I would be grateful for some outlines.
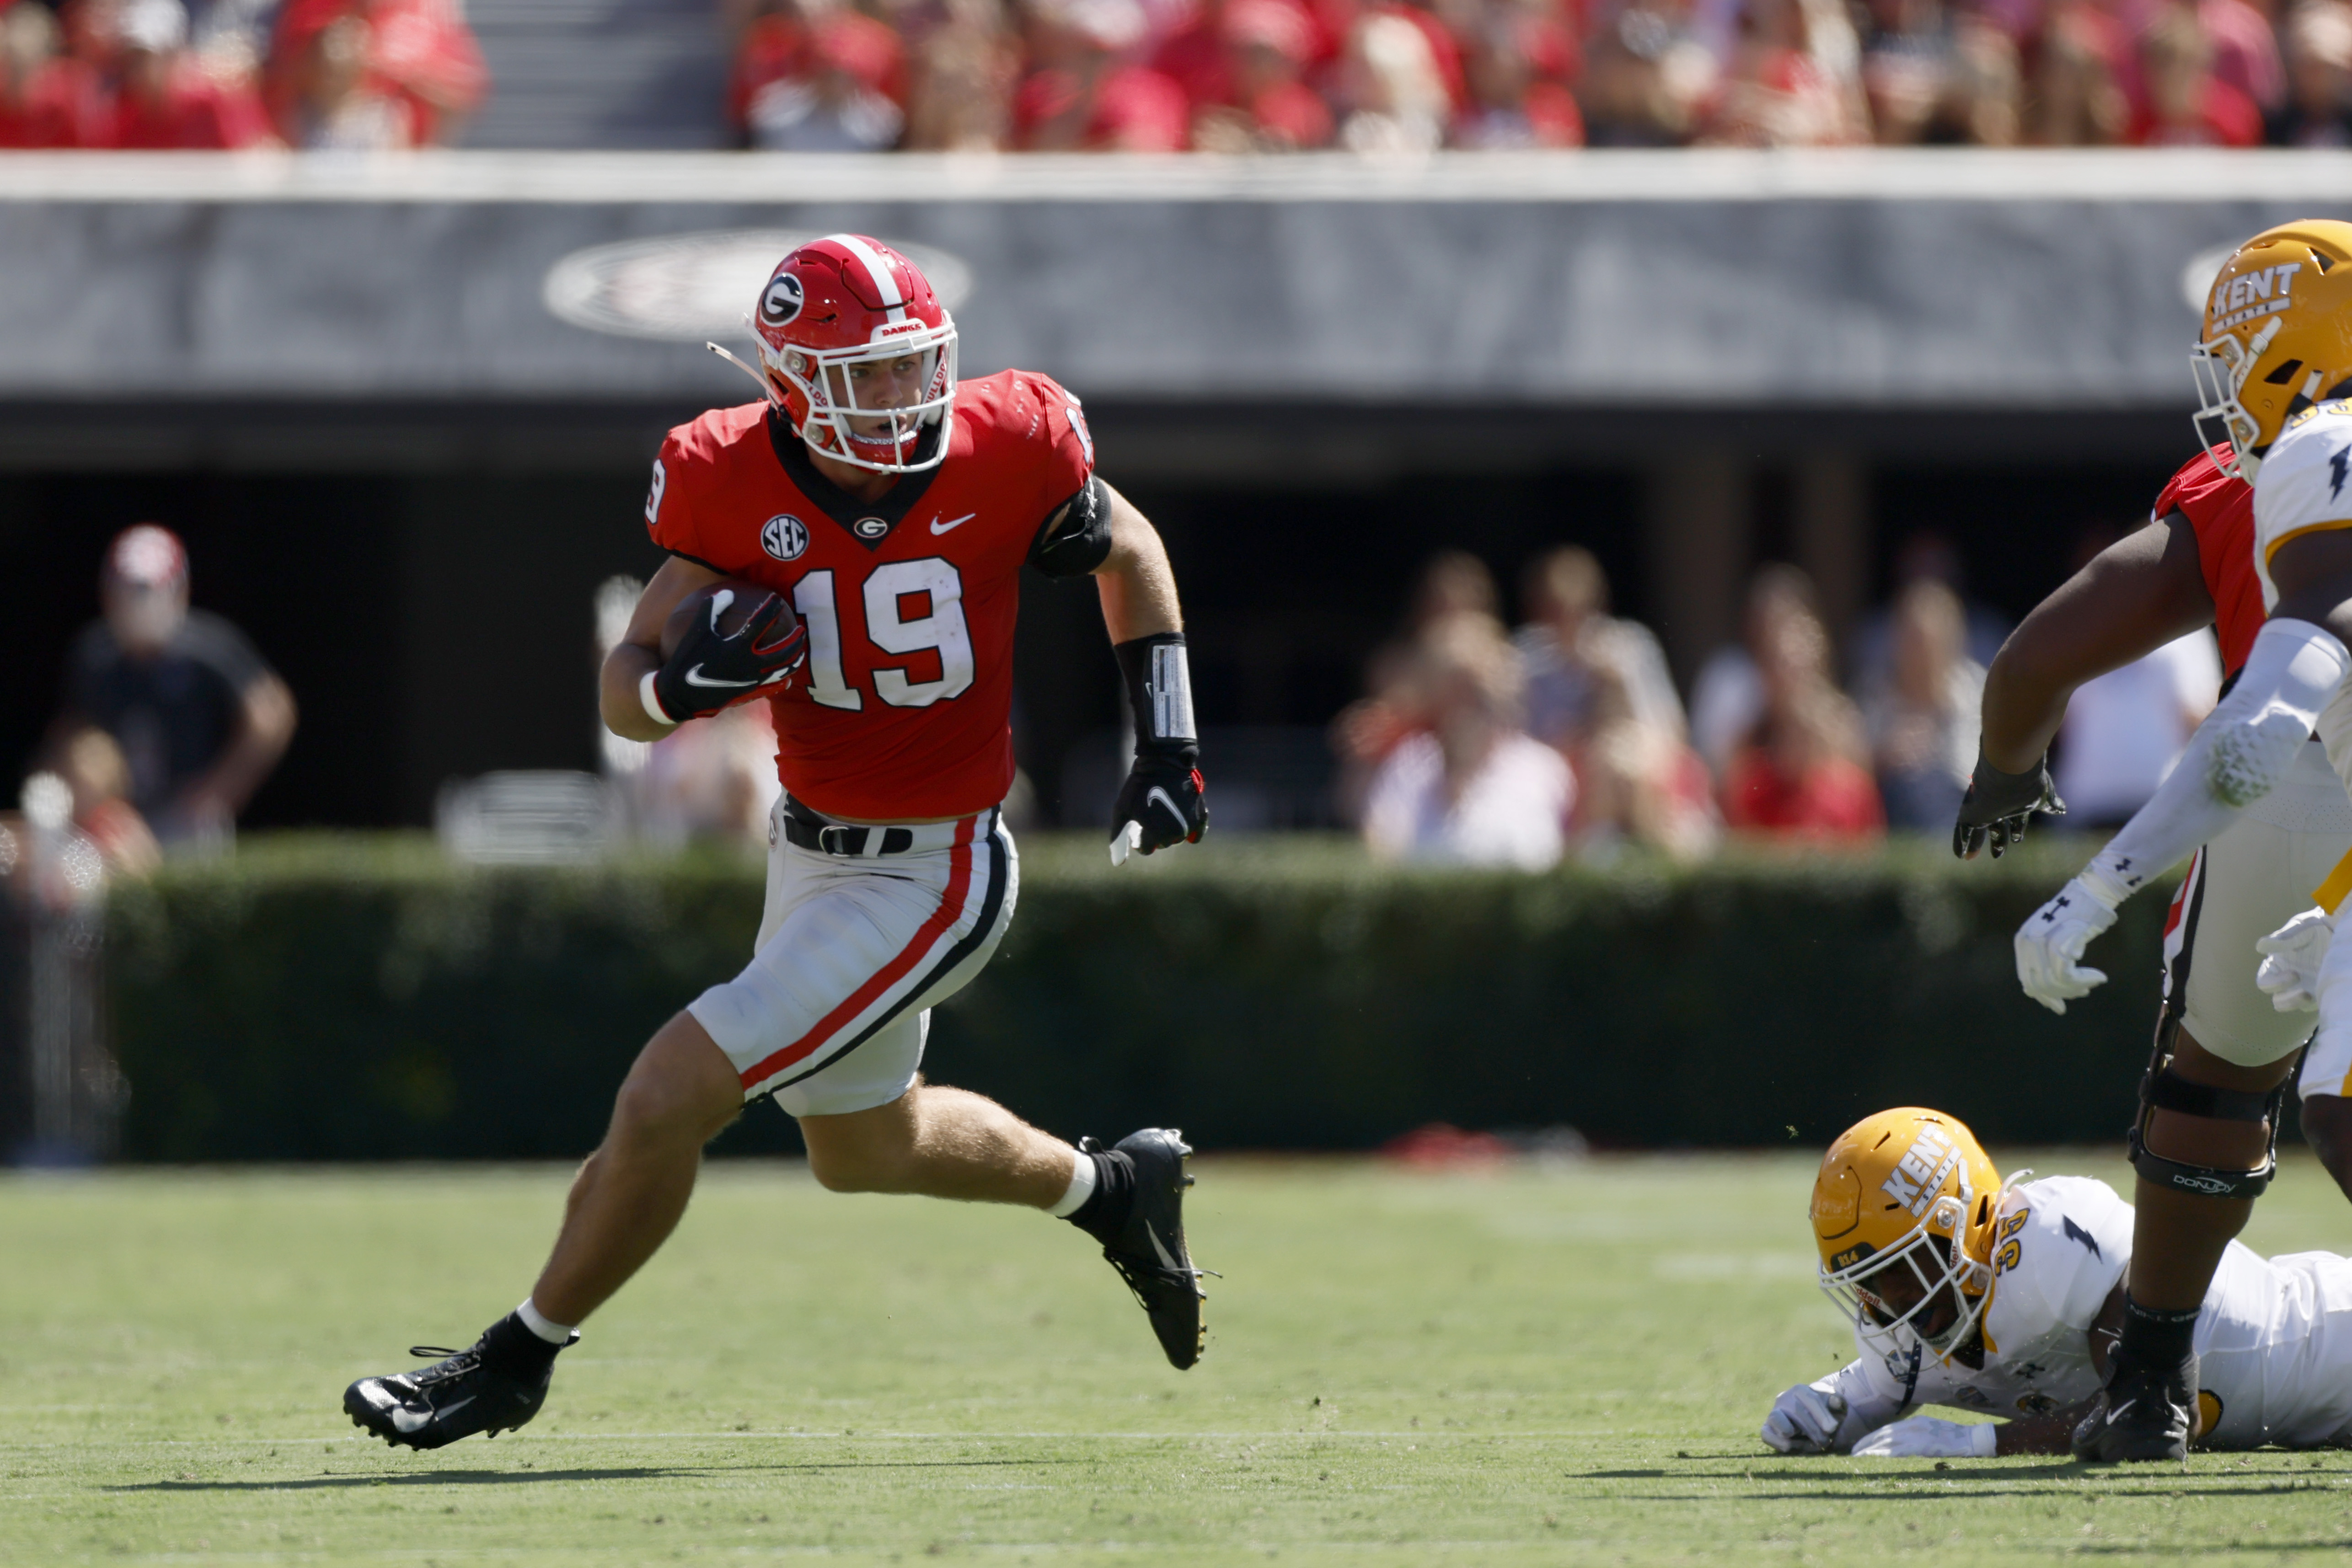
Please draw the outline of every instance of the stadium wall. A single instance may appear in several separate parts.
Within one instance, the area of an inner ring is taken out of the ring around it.
[[[1965,152],[1624,152],[1580,156],[1474,154],[1389,164],[1339,154],[1270,160],[447,153],[381,161],[189,155],[23,156],[0,166],[0,400],[333,399],[350,402],[706,400],[743,392],[733,371],[694,350],[703,336],[734,331],[781,235],[854,228],[916,245],[963,312],[967,370],[1023,364],[1110,401],[1541,404],[1601,408],[2180,409],[2189,401],[2181,361],[2197,297],[2222,249],[2268,223],[2339,205],[2352,184],[2352,154]]]
[[[2000,1144],[2115,1140],[2126,1121],[2152,1022],[2162,896],[2135,899],[2101,952],[2115,982],[2056,1019],[2016,990],[2010,935],[2081,855],[2066,842],[1964,867],[1937,845],[1899,846],[1877,856],[1739,857],[1687,873],[1645,865],[1537,877],[1381,871],[1346,841],[1230,841],[1111,874],[1093,835],[1042,836],[1026,846],[1020,914],[996,961],[935,1018],[927,1068],[941,1081],[985,1091],[1066,1136],[1156,1122],[1181,1124],[1204,1148],[1360,1149],[1433,1120],[1479,1129],[1572,1126],[1603,1147],[1813,1144],[1888,1103],[1933,1103]],[[415,839],[293,841],[117,891],[111,914],[111,1004],[120,1055],[133,1089],[121,1146],[140,1161],[574,1158],[601,1135],[614,1090],[643,1040],[684,1001],[740,967],[759,916],[758,868],[727,858],[565,871],[456,869]],[[761,1104],[724,1137],[721,1153],[796,1149],[789,1119]]]

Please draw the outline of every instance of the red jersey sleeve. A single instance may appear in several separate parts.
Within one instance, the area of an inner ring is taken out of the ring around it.
[[[2189,519],[2198,541],[2201,571],[2216,613],[2215,624],[2225,674],[2234,674],[2242,664],[2265,618],[2259,578],[2253,567],[2252,487],[2221,472],[2212,456],[2201,452],[2177,472],[2158,495],[2151,515],[2158,520],[2177,510]]]
[[[725,575],[739,574],[744,564],[715,529],[718,511],[709,499],[723,479],[719,468],[743,414],[756,422],[765,412],[759,404],[743,409],[714,409],[689,423],[674,427],[668,434],[653,465],[644,514],[651,539],[657,548]]]
[[[1066,502],[1075,496],[1091,476],[1095,466],[1095,448],[1080,400],[1043,373],[1022,372],[1015,382],[1021,393],[1035,402],[1037,421],[1032,439],[1034,476],[1033,527],[1042,525]]]

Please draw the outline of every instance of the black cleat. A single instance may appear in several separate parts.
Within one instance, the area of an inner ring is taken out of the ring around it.
[[[2092,1409],[2074,1431],[2071,1448],[2075,1458],[2085,1462],[2185,1461],[2196,1418],[2199,1364],[2194,1354],[2171,1368],[2137,1365],[2117,1354],[2111,1364],[2108,1379]]]
[[[1197,1281],[1206,1272],[1192,1266],[1181,1218],[1184,1193],[1195,1181],[1184,1167],[1191,1150],[1176,1130],[1152,1128],[1135,1132],[1114,1146],[1131,1162],[1135,1179],[1131,1210],[1115,1239],[1105,1246],[1104,1255],[1141,1304],[1170,1363],[1179,1370],[1190,1369],[1201,1358],[1206,1342],[1202,1303],[1205,1297]],[[1086,1138],[1078,1146],[1087,1153],[1101,1152],[1097,1141]]]
[[[362,1378],[347,1388],[342,1405],[355,1425],[393,1446],[431,1450],[479,1432],[491,1437],[520,1427],[535,1417],[548,1392],[558,1346],[546,1343],[511,1314],[488,1328],[473,1346],[460,1353],[430,1346],[411,1347],[411,1355],[446,1358],[407,1374]]]

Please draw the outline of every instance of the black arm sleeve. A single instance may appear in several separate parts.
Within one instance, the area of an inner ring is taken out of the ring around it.
[[[1034,541],[1026,561],[1048,577],[1063,578],[1087,575],[1099,568],[1111,547],[1109,494],[1100,478],[1090,475],[1077,493],[1050,515]]]

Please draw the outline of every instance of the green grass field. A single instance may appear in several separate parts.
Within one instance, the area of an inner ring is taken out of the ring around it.
[[[1493,1176],[1412,1175],[1360,1163],[1203,1161],[1191,1224],[1212,1288],[1210,1355],[1190,1375],[1167,1369],[1125,1291],[1074,1231],[1031,1214],[824,1194],[793,1166],[716,1166],[675,1242],[563,1358],[548,1411],[524,1433],[421,1456],[360,1440],[337,1406],[348,1379],[404,1365],[410,1343],[463,1343],[529,1286],[567,1175],[556,1169],[110,1174],[84,1178],[0,1177],[0,1562],[529,1563],[960,1559],[1048,1563],[1751,1562],[2148,1560],[2307,1561],[2352,1550],[2352,1454],[2198,1456],[2188,1467],[2091,1473],[2063,1463],[1785,1460],[1753,1435],[1775,1392],[1844,1360],[1851,1343],[1811,1281],[1802,1217],[1810,1159],[1789,1157],[1616,1158]],[[2262,1248],[2352,1247],[2352,1209],[2302,1160],[2265,1200],[2250,1239]],[[2112,1161],[2042,1157],[2040,1167],[2122,1176]]]

